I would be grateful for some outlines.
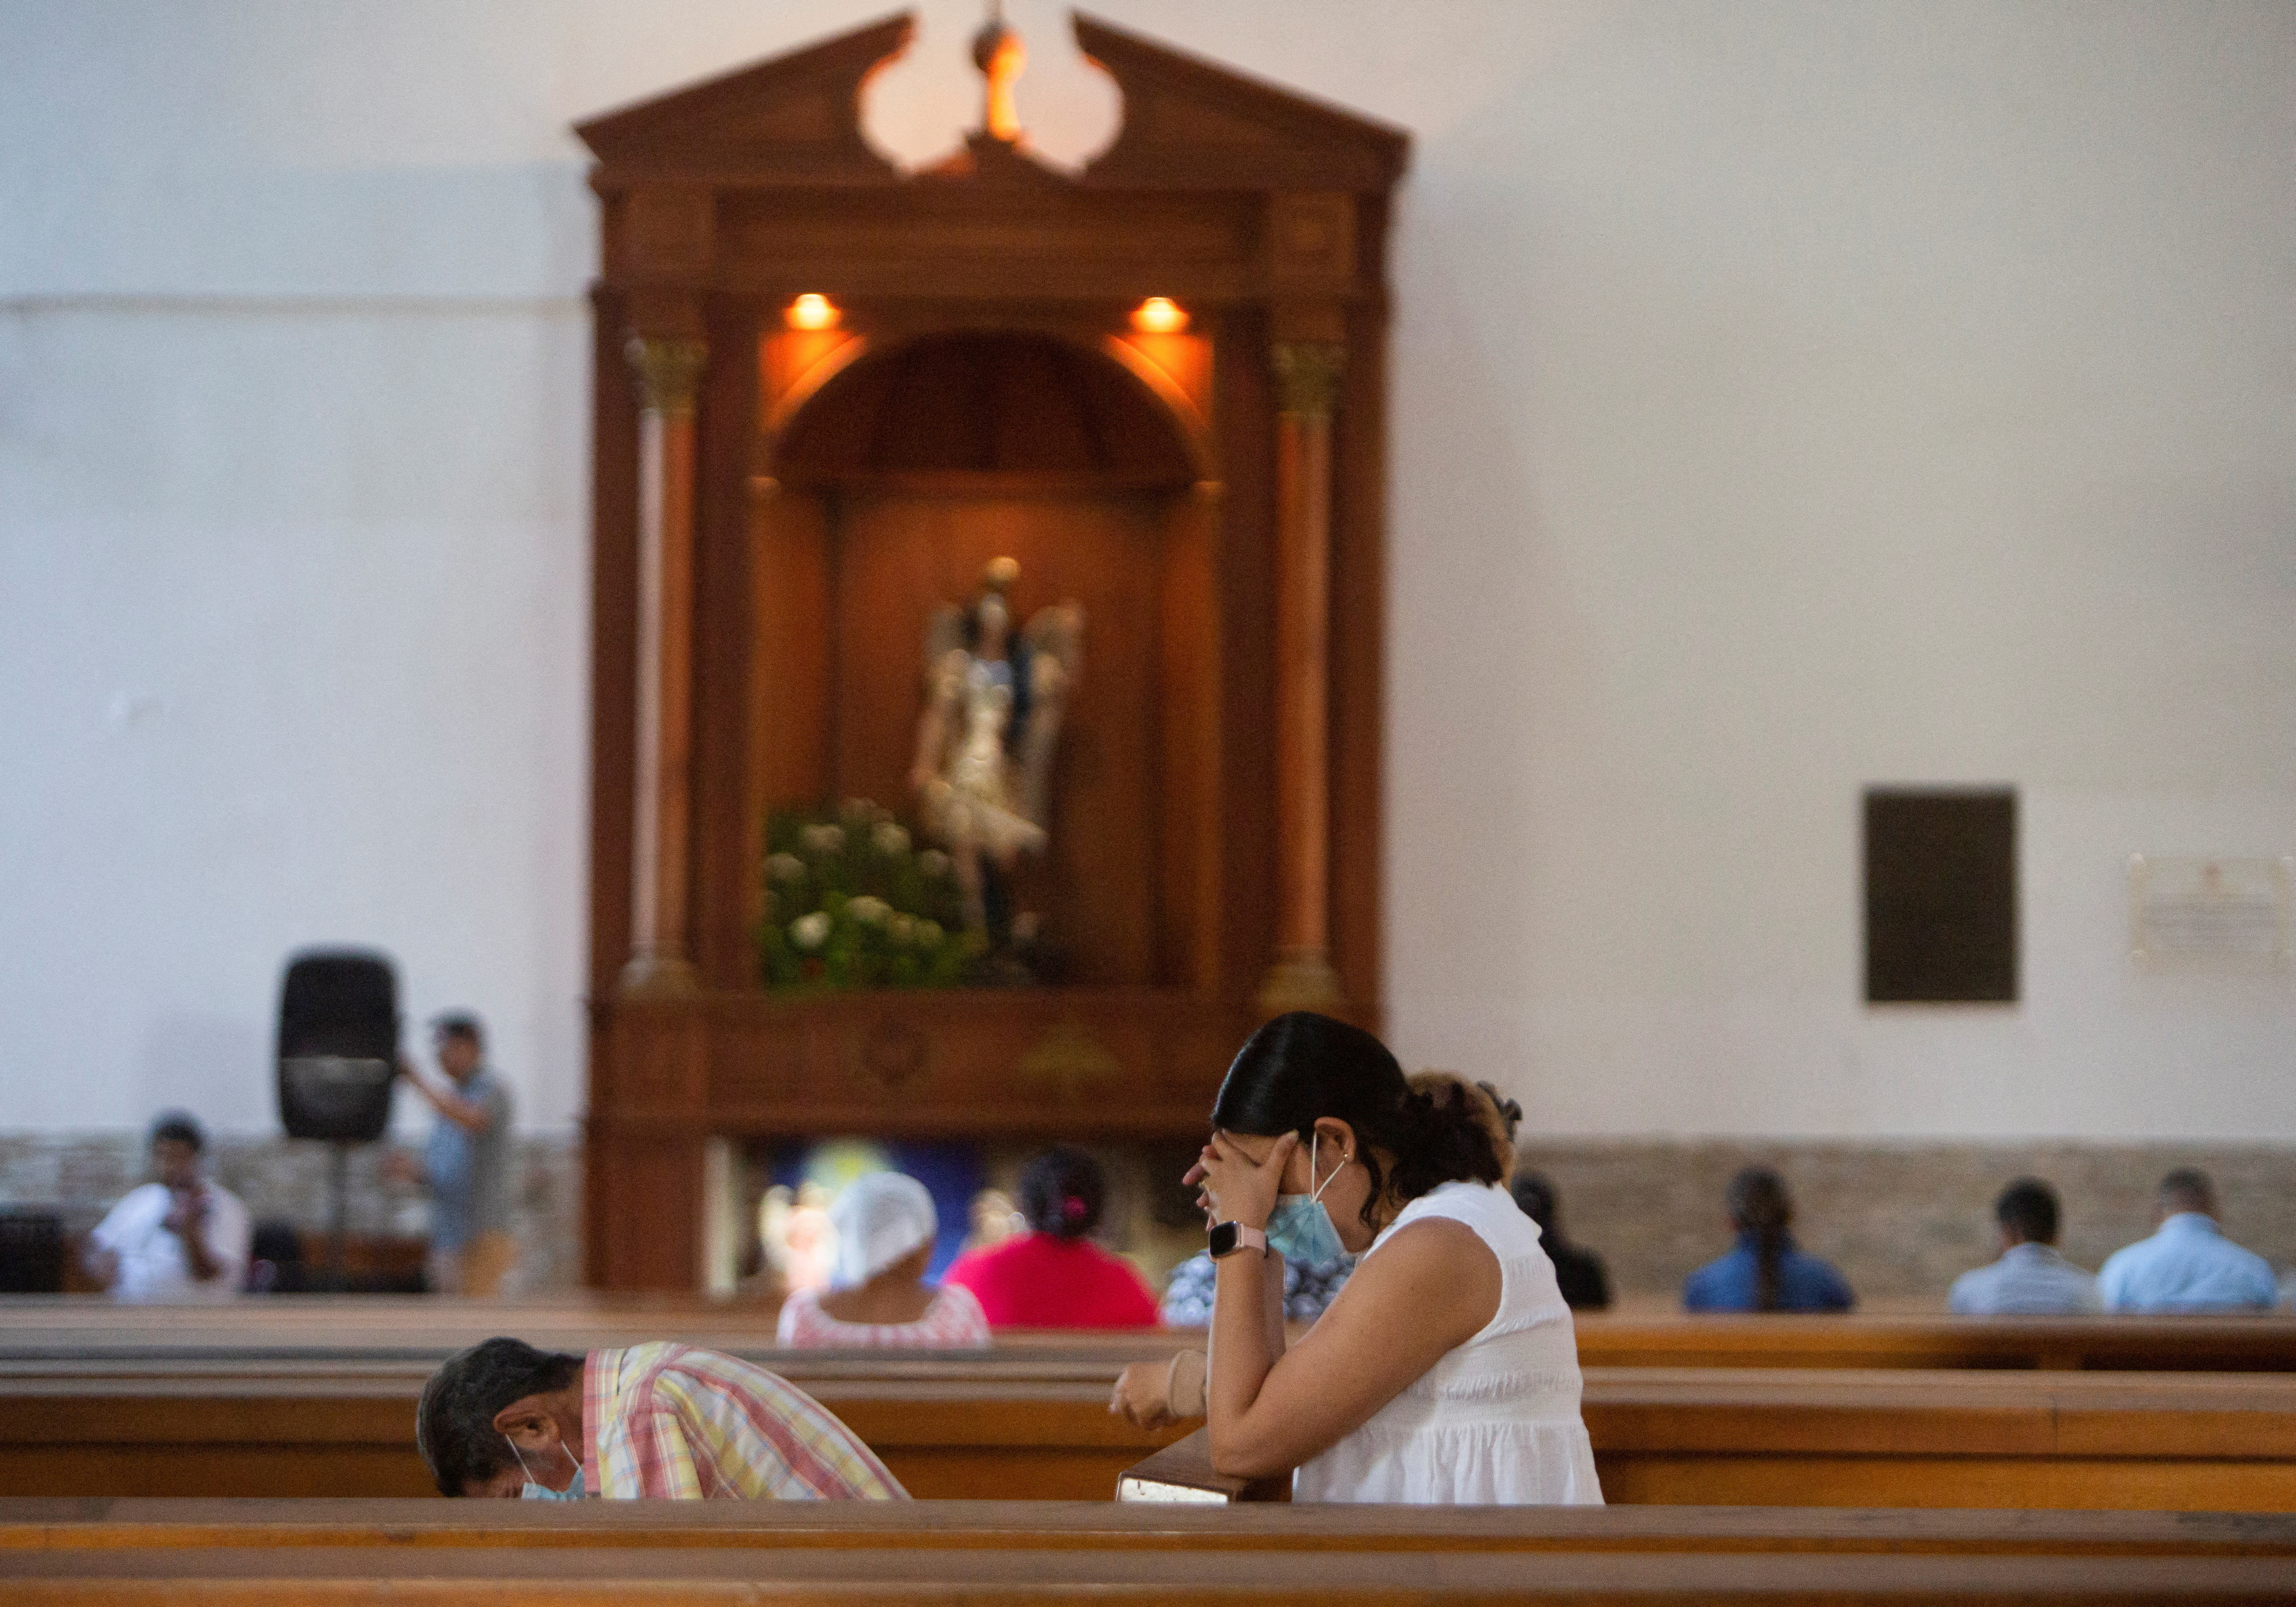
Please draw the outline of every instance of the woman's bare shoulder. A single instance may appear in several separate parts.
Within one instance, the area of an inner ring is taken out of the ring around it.
[[[1495,1310],[1501,1285],[1501,1268],[1496,1253],[1470,1226],[1454,1219],[1429,1216],[1396,1227],[1383,1243],[1363,1257],[1333,1305],[1335,1308],[1353,1293],[1357,1307],[1393,1302],[1414,1304],[1431,1298],[1447,1302],[1464,1293],[1479,1307],[1487,1286],[1489,1303]]]
[[[1480,1234],[1466,1222],[1449,1217],[1426,1216],[1398,1226],[1377,1254],[1367,1254],[1359,1264],[1357,1275],[1387,1263],[1402,1271],[1404,1262],[1423,1266],[1431,1260],[1464,1266],[1487,1263],[1496,1273],[1498,1257]],[[1399,1256],[1395,1253],[1407,1246],[1406,1253]]]
[[[1308,1338],[1312,1340],[1329,1326],[1332,1338],[1370,1334],[1382,1348],[1397,1348],[1414,1355],[1408,1376],[1414,1377],[1446,1351],[1480,1330],[1496,1315],[1504,1288],[1498,1258],[1471,1226],[1453,1219],[1426,1217],[1398,1226],[1376,1250],[1366,1254]],[[1408,1334],[1409,1341],[1398,1348],[1397,1337]]]

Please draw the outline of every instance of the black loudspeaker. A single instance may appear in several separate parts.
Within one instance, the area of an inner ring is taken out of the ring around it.
[[[389,1125],[399,1039],[395,972],[388,957],[365,951],[308,951],[291,958],[282,988],[277,1047],[277,1090],[282,1119],[288,1136],[342,1144],[371,1142],[381,1138]]]

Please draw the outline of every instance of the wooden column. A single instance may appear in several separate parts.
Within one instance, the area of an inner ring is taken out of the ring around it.
[[[1272,348],[1278,409],[1276,430],[1276,641],[1277,926],[1275,959],[1261,985],[1258,1004],[1269,1015],[1293,1010],[1338,1011],[1345,1001],[1329,957],[1329,726],[1332,498],[1332,422],[1344,364],[1344,347],[1328,340],[1280,340]]]
[[[632,856],[631,951],[619,980],[625,996],[659,996],[699,991],[690,952],[688,896],[691,824],[695,469],[695,394],[707,351],[699,339],[634,334],[626,348],[638,387],[640,414],[636,726]]]

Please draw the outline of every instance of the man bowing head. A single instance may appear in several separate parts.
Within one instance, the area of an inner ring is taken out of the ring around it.
[[[417,1445],[440,1492],[450,1496],[560,1499],[582,1497],[906,1498],[906,1492],[867,1447],[820,1404],[765,1368],[718,1352],[665,1341],[574,1354],[544,1351],[516,1339],[496,1337],[459,1353],[444,1363],[425,1386],[418,1406]]]

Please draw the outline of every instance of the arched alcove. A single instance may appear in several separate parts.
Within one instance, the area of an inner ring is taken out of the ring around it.
[[[1083,672],[1072,692],[1053,775],[1048,852],[1018,866],[1015,892],[1046,923],[1037,967],[1046,980],[1097,987],[1173,987],[1193,975],[1187,891],[1200,881],[1202,843],[1171,828],[1213,783],[1180,737],[1202,718],[1193,667],[1218,660],[1217,613],[1201,605],[1211,562],[1186,422],[1126,366],[1095,348],[1035,330],[972,328],[928,332],[876,346],[844,364],[758,445],[768,467],[754,521],[753,814],[863,797],[912,816],[911,778],[929,618],[937,607],[970,597],[992,558],[1017,560],[1016,618],[1062,601],[1080,603],[1086,620]]]
[[[1178,488],[1199,478],[1186,427],[1137,376],[1104,353],[1038,331],[975,328],[920,335],[859,356],[810,397],[769,443],[770,472],[786,488],[859,483],[906,476],[1028,476],[1044,484],[1065,480],[1104,488]]]

